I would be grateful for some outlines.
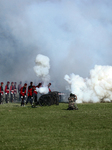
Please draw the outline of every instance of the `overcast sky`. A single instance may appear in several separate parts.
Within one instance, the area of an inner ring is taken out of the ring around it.
[[[66,82],[64,79],[64,75],[73,73],[79,75],[84,78],[89,77],[89,73],[91,69],[93,69],[95,65],[112,65],[112,1],[110,0],[23,0],[0,0],[0,80],[5,82],[10,81],[21,81],[26,82],[35,81],[40,82],[33,69],[35,65],[35,59],[38,54],[42,54],[50,58],[50,70],[51,82],[56,85],[56,89],[63,90],[65,89]]]

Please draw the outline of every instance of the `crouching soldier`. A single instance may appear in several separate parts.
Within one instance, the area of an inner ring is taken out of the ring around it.
[[[3,93],[4,95],[3,88],[3,82],[1,82],[0,91],[0,104],[3,104]]]
[[[78,110],[77,103],[76,105],[77,96],[76,95],[71,93],[69,99],[68,97],[69,104],[68,105],[68,109],[66,110]]]
[[[26,95],[26,90],[27,84],[25,83],[23,87],[20,89],[21,101],[21,106],[26,106],[24,105],[25,101]]]

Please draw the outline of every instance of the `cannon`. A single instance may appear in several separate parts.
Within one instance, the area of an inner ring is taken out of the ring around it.
[[[47,93],[49,94],[45,94],[41,96],[40,97],[38,103],[40,106],[48,106],[55,105],[53,104],[59,105],[59,97],[58,93],[60,92],[54,91],[52,92]]]

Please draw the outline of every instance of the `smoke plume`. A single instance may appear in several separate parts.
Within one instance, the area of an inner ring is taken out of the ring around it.
[[[112,67],[110,66],[103,66],[97,65],[93,68],[95,69],[90,70],[90,78],[83,78],[78,75],[73,74],[73,73],[69,75],[65,75],[64,79],[70,84],[70,92],[77,95],[78,99],[77,101],[78,103],[87,102],[92,102],[94,103],[103,101],[106,102],[111,102],[112,100]]]
[[[50,80],[49,70],[50,68],[50,61],[48,57],[40,54],[39,53],[36,57],[35,64],[36,62],[36,66],[34,66],[34,70],[38,78],[39,77],[41,79],[42,83],[42,86],[44,87],[36,88],[37,92],[44,93],[45,94],[49,92],[48,87],[47,88],[48,83]]]
[[[47,83],[47,85],[50,80],[49,70],[50,68],[50,61],[48,57],[40,54],[38,54],[35,61],[36,65],[35,67],[34,65],[34,70],[38,78],[39,77],[40,77],[44,85],[45,84]]]
[[[50,91],[49,90],[47,86],[42,86],[44,87],[36,88],[37,92],[41,93],[42,94],[46,94]]]

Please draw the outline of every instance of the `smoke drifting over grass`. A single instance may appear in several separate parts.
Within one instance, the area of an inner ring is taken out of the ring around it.
[[[86,78],[86,79],[83,78],[78,75],[73,74],[69,75],[71,76],[65,75],[64,79],[71,85],[70,90],[72,93],[76,94],[78,98],[77,102],[79,103],[86,102],[92,102],[94,103],[103,101],[107,102],[111,102],[112,100],[112,67],[110,66],[99,66],[97,65],[93,68],[95,69],[90,70],[90,78]]]
[[[112,10],[112,4],[111,0],[89,0],[91,1],[83,0],[23,0],[5,0],[0,2],[0,70],[1,68],[0,75],[2,81],[6,82],[7,80],[18,81],[23,80],[21,81],[39,80],[34,72],[33,67],[35,64],[35,59],[36,55],[41,54],[49,57],[51,65],[50,71],[51,81],[55,86],[55,90],[64,90],[67,83],[64,79],[65,74],[69,74],[73,73],[77,74],[83,78],[88,77],[88,71],[96,65],[112,65],[111,59],[112,51],[112,16],[111,18]]]

